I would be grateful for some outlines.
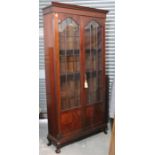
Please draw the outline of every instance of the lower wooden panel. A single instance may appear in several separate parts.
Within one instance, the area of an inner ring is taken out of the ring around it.
[[[47,139],[52,142],[56,147],[56,152],[59,152],[61,147],[68,144],[73,142],[84,138],[93,134],[101,131],[105,131],[107,129],[107,125],[104,121],[103,105],[101,104],[99,104],[95,105],[87,106],[86,109],[85,113],[79,108],[61,112],[60,121],[61,130],[58,135],[52,135],[50,132]],[[82,120],[83,116],[82,117],[83,113],[85,116],[86,120]]]
[[[87,107],[86,108],[86,127],[93,126],[95,126],[97,124],[103,124],[104,120],[104,114],[103,105],[101,104],[97,104],[99,105],[91,105]]]
[[[61,131],[63,135],[69,134],[76,131],[77,130],[81,129],[82,126],[80,125],[82,124],[81,121],[81,111],[78,109],[75,110],[64,112],[61,113]]]

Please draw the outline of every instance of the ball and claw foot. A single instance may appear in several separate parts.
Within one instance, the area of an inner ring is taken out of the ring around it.
[[[58,153],[62,152],[61,151],[60,148],[56,148],[55,152]]]

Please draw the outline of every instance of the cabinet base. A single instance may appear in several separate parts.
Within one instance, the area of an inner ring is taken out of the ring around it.
[[[83,131],[81,131],[81,132],[77,134],[73,134],[68,136],[62,137],[61,139],[57,139],[54,137],[49,133],[47,137],[48,140],[50,145],[52,144],[56,146],[56,150],[55,151],[56,153],[60,153],[61,152],[61,148],[66,145],[85,138],[94,134],[98,133],[102,131],[106,134],[107,134],[107,129],[108,131],[107,125],[102,125],[96,128],[91,129]]]

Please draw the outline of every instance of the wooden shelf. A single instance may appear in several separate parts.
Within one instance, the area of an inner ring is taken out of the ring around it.
[[[90,49],[92,50],[89,49],[84,50],[87,52],[85,53],[95,52],[93,53],[101,52],[103,50],[101,49]]]
[[[74,49],[70,50],[60,50],[60,56],[79,56],[80,52],[78,49]]]

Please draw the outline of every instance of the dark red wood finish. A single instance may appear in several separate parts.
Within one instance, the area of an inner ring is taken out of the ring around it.
[[[105,20],[107,11],[103,10],[99,10],[91,8],[72,5],[63,4],[55,2],[52,2],[52,5],[47,7],[43,9],[44,15],[44,23],[45,45],[45,58],[46,80],[46,86],[48,118],[48,136],[49,144],[53,143],[57,147],[56,152],[59,153],[62,146],[66,145],[66,144],[85,137],[94,133],[98,132],[102,130],[106,130],[107,126],[107,110],[106,89],[105,62]],[[79,30],[80,35],[80,106],[70,109],[63,111],[61,107],[60,78],[60,63],[59,36],[58,23],[64,20],[69,17],[71,18],[79,25],[80,31]],[[86,71],[85,54],[85,48],[84,29],[87,24],[92,20],[96,21],[103,27],[102,32],[102,51],[103,77],[102,82],[104,91],[103,95],[104,100],[105,101],[89,105],[86,99],[86,93],[87,89],[84,86],[85,75]]]

